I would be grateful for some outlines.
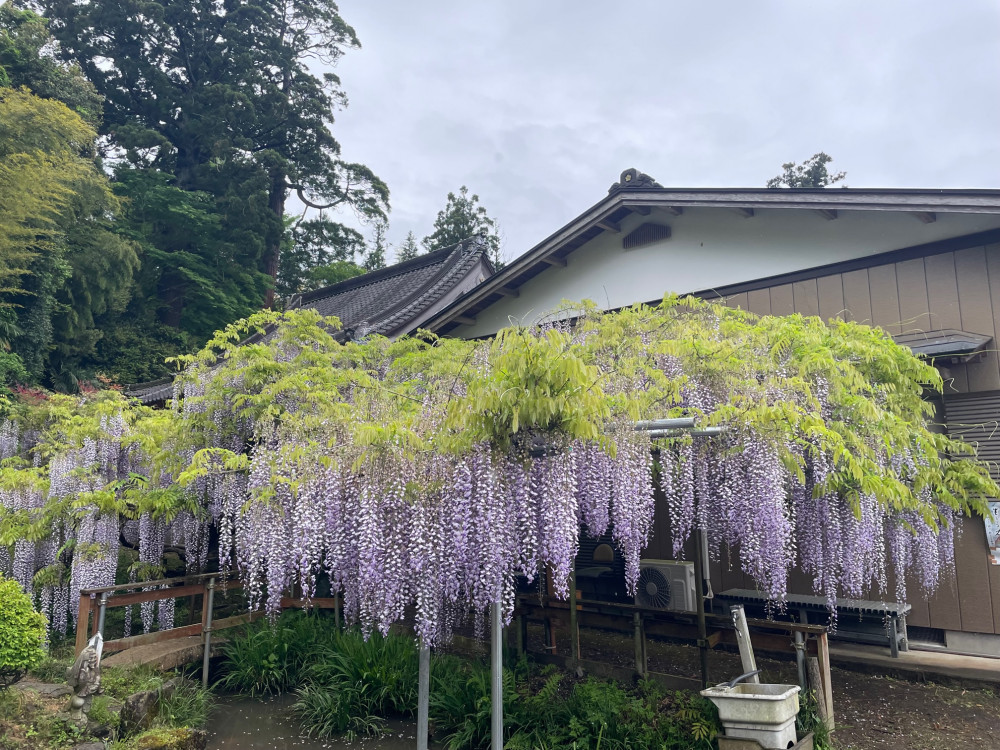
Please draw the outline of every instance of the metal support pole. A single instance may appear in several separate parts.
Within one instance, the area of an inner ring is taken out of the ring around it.
[[[575,572],[575,561],[569,577],[569,593],[570,603],[569,613],[571,648],[571,656],[574,668],[577,666],[580,658],[580,650],[578,620],[577,603],[577,593]]]
[[[492,721],[491,728],[491,750],[503,750],[504,745],[503,736],[503,691],[502,638],[501,605],[498,601],[493,603],[491,615],[492,623],[491,656],[492,668],[491,681]]]
[[[105,623],[105,619],[108,595],[106,591],[101,594],[99,605],[99,610],[97,626],[97,633],[101,634],[103,639],[103,631]]]
[[[421,640],[419,650],[418,697],[417,728],[417,750],[428,750],[429,716],[429,692],[430,670],[430,651],[427,645]]]
[[[705,594],[704,581],[706,566],[702,553],[704,546],[703,536],[705,532],[699,529],[695,556],[695,578],[698,589],[696,597],[698,632],[698,642],[702,682],[702,687],[706,689],[709,685],[709,671],[707,629],[705,606]]]
[[[808,690],[808,671],[806,663],[806,638],[804,634],[796,631],[795,636],[796,660],[800,687],[805,694]],[[802,624],[808,624],[808,612],[802,609],[799,616]]]
[[[204,600],[205,602],[205,611],[203,614],[203,627],[204,647],[202,671],[202,685],[207,689],[208,681],[211,641],[212,619],[212,613],[214,602],[215,578],[213,577],[209,579],[207,586],[207,595]]]

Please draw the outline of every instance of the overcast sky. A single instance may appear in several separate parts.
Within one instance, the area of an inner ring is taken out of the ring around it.
[[[762,186],[787,161],[802,161],[821,149],[835,158],[831,168],[846,170],[851,187],[1000,187],[1000,2],[996,0],[896,0],[674,1],[508,0],[340,0],[341,15],[358,33],[363,48],[349,52],[338,66],[350,107],[337,114],[335,130],[346,158],[367,164],[390,186],[392,207],[389,239],[395,246],[411,229],[419,239],[427,234],[448,193],[466,184],[500,223],[506,258],[517,257],[602,198],[623,169],[634,166],[667,186]]]

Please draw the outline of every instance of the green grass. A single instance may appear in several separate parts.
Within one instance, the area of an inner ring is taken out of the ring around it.
[[[196,682],[188,680],[183,680],[176,687],[169,697],[165,697],[160,701],[159,710],[155,723],[160,726],[167,727],[203,727],[207,722],[213,703],[213,694]]]

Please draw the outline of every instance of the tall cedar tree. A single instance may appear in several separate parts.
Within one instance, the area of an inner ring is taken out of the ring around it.
[[[489,256],[495,268],[499,270],[504,265],[500,256],[500,240],[495,219],[490,218],[485,208],[479,204],[479,197],[475,194],[469,195],[468,188],[463,185],[457,195],[453,193],[448,194],[446,207],[437,214],[432,233],[421,241],[428,253],[448,246],[477,235],[481,235],[487,243]]]
[[[112,136],[118,155],[135,168],[153,168],[175,176],[178,189],[204,191],[213,196],[221,215],[220,232],[233,252],[232,265],[254,268],[276,281],[285,231],[285,202],[293,190],[305,204],[316,207],[348,207],[366,218],[381,218],[388,208],[388,188],[366,166],[342,160],[340,146],[331,133],[333,110],[347,101],[334,73],[314,74],[310,68],[333,66],[347,48],[359,46],[353,29],[343,21],[335,4],[326,0],[259,0],[215,3],[196,0],[40,0],[65,54],[77,62],[105,99],[103,134]],[[179,326],[189,284],[182,273],[163,282],[173,293],[165,323]],[[271,305],[273,287],[256,300]],[[244,296],[257,294],[256,283],[241,292]]]

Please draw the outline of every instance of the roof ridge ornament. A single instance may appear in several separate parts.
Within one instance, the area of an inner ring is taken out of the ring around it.
[[[657,182],[649,175],[641,172],[634,168],[630,168],[625,170],[621,173],[619,182],[613,184],[609,190],[609,193],[613,193],[619,190],[627,189],[662,188],[663,186]]]

